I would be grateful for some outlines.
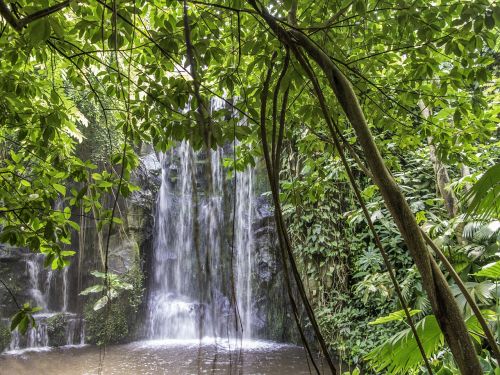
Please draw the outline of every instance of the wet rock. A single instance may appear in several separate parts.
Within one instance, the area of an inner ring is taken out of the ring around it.
[[[111,236],[110,240],[108,264],[111,272],[118,274],[125,274],[133,270],[139,258],[139,247],[136,241],[132,239],[124,239],[119,233]]]
[[[267,218],[272,218],[274,214],[274,211],[270,201],[270,197],[267,195],[261,194],[260,196],[256,197],[255,202],[256,219],[259,220]]]

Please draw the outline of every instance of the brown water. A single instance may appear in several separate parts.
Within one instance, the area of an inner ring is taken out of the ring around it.
[[[213,343],[190,341],[146,341],[108,347],[101,362],[103,372],[99,372],[100,364],[100,348],[90,346],[78,347],[67,347],[56,349],[32,351],[19,351],[0,355],[0,375],[90,375],[98,374],[109,375],[152,375],[160,374],[177,375],[218,374],[237,375],[298,375],[314,373],[313,368],[310,372],[304,349],[296,346],[259,341],[246,341],[235,346],[228,343]]]

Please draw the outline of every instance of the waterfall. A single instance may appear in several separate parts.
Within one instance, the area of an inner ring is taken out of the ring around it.
[[[63,312],[67,312],[68,310],[68,301],[69,297],[68,292],[68,272],[69,268],[67,267],[66,266],[63,270],[63,288],[62,292],[63,296],[63,303],[62,310]]]
[[[157,199],[152,274],[149,290],[147,336],[151,339],[200,339],[204,337],[252,338],[252,303],[253,235],[252,231],[253,209],[253,169],[249,167],[245,171],[236,173],[236,192],[231,188],[232,180],[228,179],[222,163],[225,153],[233,153],[220,147],[214,150],[195,152],[186,140],[160,156],[161,168],[161,184]],[[212,112],[224,107],[224,102],[219,100],[211,100]],[[234,227],[234,244],[231,234]],[[235,204],[233,216],[233,199]]]
[[[36,327],[30,327],[25,335],[21,335],[16,329],[12,334],[9,350],[17,350],[25,348],[39,348],[51,345],[51,335],[49,327],[52,319],[60,316],[63,323],[58,329],[64,329],[65,342],[58,341],[56,345],[70,345],[83,343],[84,338],[83,327],[83,321],[80,317],[73,313],[68,312],[69,296],[70,291],[69,286],[68,267],[61,271],[44,268],[44,261],[45,257],[43,254],[27,253],[25,257],[26,272],[29,286],[28,294],[31,301],[31,306],[41,307],[41,311],[33,315],[36,323]],[[59,287],[59,283],[63,284]]]
[[[48,309],[49,296],[53,273],[53,270],[48,271],[43,268],[44,254],[29,254],[26,262],[29,284],[29,294],[33,301],[34,305],[40,307],[44,310]]]
[[[253,240],[252,224],[253,218],[253,170],[250,166],[243,172],[237,172],[236,177],[236,209],[234,217],[235,223],[235,241],[236,268],[234,271],[236,282],[236,299],[244,338],[252,338],[252,286],[253,256],[252,258]]]
[[[149,309],[149,331],[148,336],[152,338],[196,338],[196,304],[192,291],[194,287],[192,279],[194,252],[194,227],[192,185],[192,177],[194,158],[191,148],[187,142],[183,142],[178,148],[160,156],[162,169],[161,176],[161,184],[158,196],[154,248],[154,256],[153,283],[150,294]],[[178,156],[178,163],[174,162],[174,156]]]

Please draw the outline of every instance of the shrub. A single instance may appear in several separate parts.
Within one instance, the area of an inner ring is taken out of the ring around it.
[[[9,347],[9,346],[11,339],[11,332],[8,325],[6,323],[0,322],[0,352],[2,352]]]
[[[60,313],[46,319],[47,330],[49,346],[56,347],[62,346],[67,344],[66,335],[66,331],[68,323],[68,318],[66,314]]]
[[[98,345],[119,343],[124,341],[128,335],[129,331],[126,312],[127,302],[120,299],[113,301],[108,305],[96,311],[93,308],[95,300],[89,301],[86,305],[84,313],[85,319],[85,342]]]

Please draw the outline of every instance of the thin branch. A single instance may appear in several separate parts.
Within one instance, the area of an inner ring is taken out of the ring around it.
[[[9,294],[19,310],[21,309],[21,307],[16,298],[14,294],[11,290],[2,279],[0,279],[0,283],[2,284]]]
[[[25,26],[34,21],[45,17],[50,15],[66,7],[70,4],[70,0],[67,0],[44,9],[38,11],[23,18],[19,20],[15,18],[12,12],[3,0],[0,0],[0,14],[16,31],[20,32]]]

